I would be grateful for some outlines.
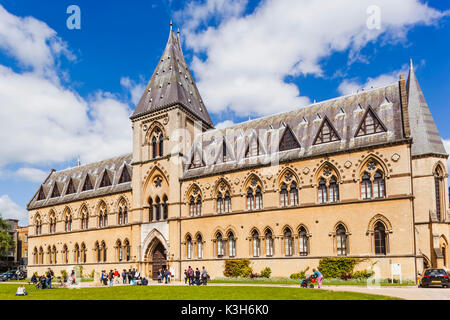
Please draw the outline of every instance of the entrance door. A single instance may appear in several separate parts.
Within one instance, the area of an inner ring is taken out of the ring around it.
[[[160,243],[159,242],[155,249],[152,256],[152,278],[153,280],[157,280],[157,276],[158,272],[161,268],[161,271],[167,267],[167,262],[166,257],[165,250],[164,246]]]

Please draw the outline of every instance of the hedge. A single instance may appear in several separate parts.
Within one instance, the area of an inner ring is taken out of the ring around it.
[[[242,259],[240,260],[227,260],[225,261],[225,265],[224,276],[229,277],[237,277],[235,278],[244,277],[248,277],[252,274],[253,270],[250,266],[250,260],[248,259]]]
[[[364,259],[351,258],[347,257],[331,257],[327,258],[321,259],[319,263],[318,270],[323,274],[324,278],[341,278],[343,275],[350,276],[350,278],[353,273],[354,267],[359,263],[363,261]]]

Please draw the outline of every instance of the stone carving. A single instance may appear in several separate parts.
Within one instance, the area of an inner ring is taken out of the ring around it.
[[[347,168],[348,169],[352,166],[352,162],[350,161],[346,161],[344,165],[346,169]]]
[[[240,183],[240,179],[238,178],[237,177],[234,181],[235,185],[238,185]]]
[[[306,176],[310,171],[311,170],[307,167],[305,167],[303,171],[303,172]]]
[[[391,159],[393,160],[391,161],[398,162],[400,158],[400,154],[399,156],[396,152],[392,157]]]

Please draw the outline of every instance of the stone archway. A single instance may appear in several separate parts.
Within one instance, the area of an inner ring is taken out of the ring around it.
[[[157,275],[159,270],[163,270],[167,268],[168,264],[167,263],[167,250],[163,244],[158,238],[154,238],[150,243],[146,252],[145,259],[145,272],[148,277],[154,280],[157,280]]]

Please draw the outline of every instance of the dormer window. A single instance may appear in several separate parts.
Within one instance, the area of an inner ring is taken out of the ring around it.
[[[103,174],[103,176],[100,186],[100,188],[111,186],[111,182],[107,171],[105,170]]]
[[[85,182],[83,186],[82,191],[86,191],[94,189],[93,188],[92,183],[90,178],[89,175],[87,175],[85,181]]]

